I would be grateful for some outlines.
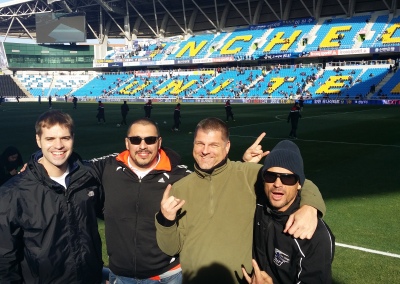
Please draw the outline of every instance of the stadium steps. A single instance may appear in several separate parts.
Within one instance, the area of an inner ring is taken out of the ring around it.
[[[254,80],[247,86],[246,87],[246,88],[249,92],[254,86],[255,88],[256,84],[266,77],[271,71],[267,71],[264,76],[259,76]],[[243,94],[243,92],[240,93]]]
[[[375,31],[372,31],[372,27],[373,27],[378,17],[378,15],[373,13],[368,23],[366,24],[365,29],[365,33],[366,35],[365,40],[371,40],[373,37],[375,33]]]
[[[266,44],[267,40],[267,39],[273,31],[273,29],[268,29],[259,39],[257,43],[258,47],[258,49],[261,49]],[[256,52],[258,50],[254,50],[252,53]]]
[[[324,74],[324,69],[321,68],[316,74],[318,78],[322,77],[320,76]],[[304,92],[308,90],[308,89],[314,84],[310,82],[310,83],[307,84],[304,88]]]
[[[325,21],[325,19],[319,19],[319,20],[315,25],[310,31],[308,34],[307,46],[306,44],[303,49],[303,50],[309,45],[314,42],[314,41],[317,37],[317,34],[319,30],[322,26]]]
[[[33,98],[32,94],[28,91],[17,77],[15,76],[16,77],[11,77],[12,79],[15,83],[27,97],[32,98]]]
[[[388,81],[393,77],[395,73],[393,72],[391,73],[387,73],[387,74],[382,80],[376,87],[376,92],[374,93],[369,93],[367,97],[367,99],[371,99],[374,94],[376,93],[385,86]]]

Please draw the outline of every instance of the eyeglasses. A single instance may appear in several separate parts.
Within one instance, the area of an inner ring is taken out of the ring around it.
[[[137,136],[134,136],[130,137],[126,137],[129,139],[130,143],[134,145],[139,145],[143,139],[147,145],[151,145],[156,143],[159,138],[160,137],[154,136],[150,136],[142,138],[143,137]]]
[[[296,184],[299,180],[299,176],[295,174],[279,173],[267,171],[264,171],[263,176],[263,180],[267,183],[274,183],[278,177],[279,177],[282,184],[291,186]]]

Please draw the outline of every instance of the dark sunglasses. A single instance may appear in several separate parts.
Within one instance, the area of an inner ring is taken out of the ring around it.
[[[160,137],[155,136],[151,136],[142,138],[143,137],[137,136],[134,136],[130,137],[126,137],[129,139],[130,143],[134,145],[139,145],[143,139],[147,145],[151,145],[155,143],[156,143],[159,138]]]
[[[299,180],[299,176],[295,174],[277,173],[276,172],[264,171],[263,174],[263,178],[264,182],[269,183],[274,183],[278,177],[279,177],[282,184],[291,186],[296,184]]]

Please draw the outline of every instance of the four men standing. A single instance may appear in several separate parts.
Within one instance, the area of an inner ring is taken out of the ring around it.
[[[210,283],[234,283],[242,280],[240,265],[251,268],[251,249],[256,193],[260,188],[259,178],[260,164],[232,162],[227,158],[230,147],[228,126],[219,119],[209,118],[202,121],[196,126],[193,153],[195,161],[195,172],[184,178],[189,172],[186,167],[179,164],[180,158],[175,152],[161,147],[162,139],[154,122],[145,118],[132,123],[125,139],[126,150],[118,154],[94,160],[91,169],[80,161],[78,156],[72,152],[73,140],[73,121],[68,115],[55,111],[42,115],[36,124],[37,142],[41,150],[33,156],[25,173],[12,180],[0,193],[0,226],[8,227],[6,234],[0,234],[0,280],[22,279],[26,282],[41,280],[44,284],[54,281],[73,283],[98,283],[101,276],[101,247],[97,227],[96,216],[101,216],[104,203],[107,246],[113,283],[142,280],[169,283],[180,283],[182,278],[179,254],[181,258],[185,282],[203,283],[211,277],[216,277]],[[302,204],[309,204],[291,215],[284,230],[295,237],[310,238],[314,231],[317,223],[315,207],[324,214],[325,208],[317,188],[310,182],[304,182]],[[262,151],[259,145],[264,133],[248,151],[252,152],[243,160],[257,162],[268,153]],[[160,209],[159,200],[162,206],[154,225],[154,213]],[[164,193],[166,185],[176,183],[172,191],[168,185]],[[33,198],[37,204],[23,202]],[[23,215],[17,214],[17,210],[25,210]],[[100,181],[105,192],[98,189]],[[41,217],[42,222],[37,222],[37,217]]]

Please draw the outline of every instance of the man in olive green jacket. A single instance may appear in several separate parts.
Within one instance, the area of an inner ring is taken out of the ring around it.
[[[173,255],[180,254],[181,264],[184,276],[183,283],[239,283],[243,282],[242,266],[251,271],[253,224],[256,200],[256,191],[263,188],[258,177],[262,165],[254,163],[231,162],[227,157],[230,148],[229,131],[226,123],[216,118],[206,118],[196,126],[193,153],[196,171],[174,184],[173,189],[168,185],[161,203],[161,210],[156,216],[157,240],[159,246],[166,254]],[[325,205],[318,189],[311,181],[306,180],[302,192],[302,206],[289,220],[285,229],[291,236],[310,239],[317,225],[317,209],[324,215]],[[263,152],[259,143],[266,134],[262,134],[244,155],[244,160],[257,162],[269,152]]]

